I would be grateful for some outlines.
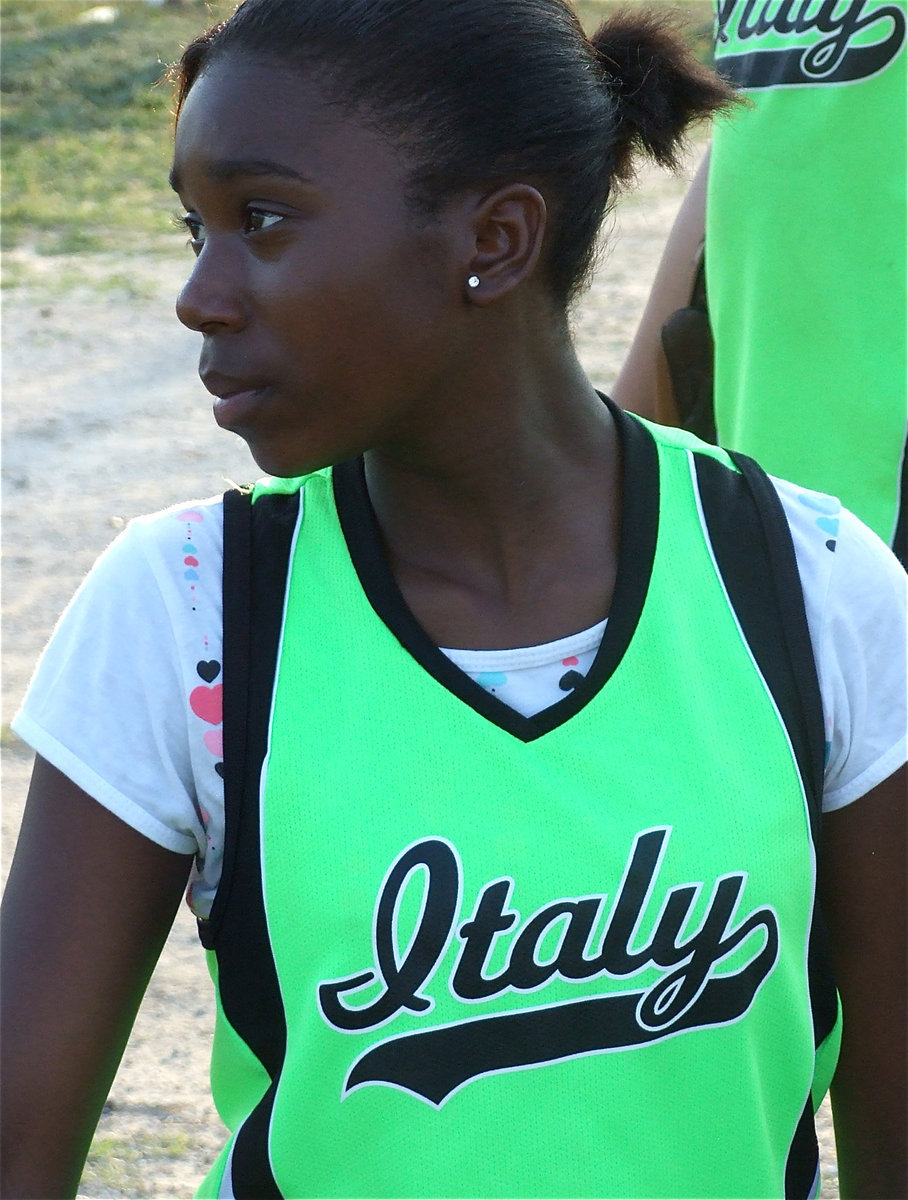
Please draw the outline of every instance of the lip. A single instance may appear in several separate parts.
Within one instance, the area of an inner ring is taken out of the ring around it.
[[[215,398],[213,410],[217,424],[229,428],[243,424],[250,414],[258,405],[269,390],[269,385],[251,380],[245,380],[215,372],[206,371],[200,375],[203,385]]]

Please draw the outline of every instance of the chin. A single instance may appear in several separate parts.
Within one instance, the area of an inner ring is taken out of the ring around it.
[[[257,466],[268,476],[287,479],[308,475],[342,460],[344,456],[332,457],[328,454],[319,455],[314,452],[294,451],[291,447],[272,442],[266,443],[246,436],[244,439]]]

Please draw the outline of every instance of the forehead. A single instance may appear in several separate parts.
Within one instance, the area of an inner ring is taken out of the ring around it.
[[[403,186],[407,175],[407,162],[394,146],[365,122],[329,103],[319,88],[317,76],[307,77],[285,68],[226,55],[200,74],[186,97],[176,126],[173,177],[177,189],[194,174],[225,177],[242,173],[236,169],[245,164],[251,174],[281,173],[263,169],[279,167],[287,174],[324,186]]]

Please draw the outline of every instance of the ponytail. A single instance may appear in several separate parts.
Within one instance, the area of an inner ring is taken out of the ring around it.
[[[722,78],[698,62],[679,27],[678,17],[670,10],[635,8],[620,9],[606,19],[590,40],[603,72],[603,84],[616,101],[616,120],[613,136],[613,177],[621,184],[632,178],[634,159],[642,153],[670,170],[677,170],[689,125],[704,119],[736,99],[733,89]]]

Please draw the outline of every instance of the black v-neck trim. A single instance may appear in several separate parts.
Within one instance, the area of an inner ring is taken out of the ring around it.
[[[615,590],[602,642],[587,675],[568,696],[535,715],[526,718],[470,678],[437,647],[410,611],[390,570],[366,486],[362,457],[335,466],[333,473],[334,496],[342,531],[358,578],[373,609],[406,650],[437,681],[482,716],[521,741],[529,742],[555,729],[583,709],[603,687],[622,660],[639,621],[649,585],[656,545],[659,505],[659,471],[656,445],[647,428],[602,396],[615,420],[621,447],[622,508]]]

